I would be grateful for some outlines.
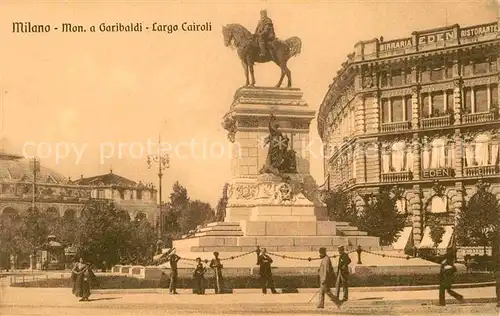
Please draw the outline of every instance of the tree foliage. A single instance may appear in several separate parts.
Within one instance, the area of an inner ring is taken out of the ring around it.
[[[485,247],[491,244],[494,237],[494,233],[498,228],[498,219],[500,215],[500,206],[495,196],[485,190],[478,190],[470,199],[460,210],[457,220],[456,231],[457,242],[461,245],[466,246],[481,246]]]
[[[357,222],[357,212],[356,207],[352,198],[348,193],[344,192],[341,188],[334,189],[336,190],[326,192],[324,201],[327,206],[328,215],[330,220],[335,221]]]
[[[357,219],[357,225],[361,230],[365,231],[372,236],[379,236],[381,245],[389,245],[396,241],[400,233],[403,229],[405,227],[406,215],[399,213],[396,206],[396,197],[391,195],[390,191],[386,190],[380,190],[379,194],[370,194],[363,197],[365,201],[366,206],[363,211],[358,214]]]

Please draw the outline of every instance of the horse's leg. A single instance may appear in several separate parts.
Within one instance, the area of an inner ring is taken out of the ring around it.
[[[284,65],[286,74],[288,79],[288,82],[287,86],[289,89],[292,85],[292,83],[291,72],[287,66],[287,62],[285,61]]]
[[[246,61],[244,60],[242,60],[242,65],[244,69],[245,72],[246,82],[245,86],[248,86],[249,84],[249,74],[248,65]]]
[[[254,64],[253,61],[250,60],[248,61],[247,62],[250,72],[251,79],[250,86],[255,86],[254,68]]]
[[[281,71],[281,75],[279,80],[275,87],[279,88],[281,85],[285,75],[285,73],[283,65],[283,59],[282,61],[284,51],[276,48],[274,59],[273,61],[280,67]]]

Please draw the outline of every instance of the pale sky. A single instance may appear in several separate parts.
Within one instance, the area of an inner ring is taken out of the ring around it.
[[[41,151],[42,164],[68,177],[90,176],[109,172],[111,165],[115,173],[137,181],[157,183],[156,171],[147,169],[146,154],[141,156],[141,148],[145,149],[149,140],[155,142],[160,131],[164,141],[174,145],[193,142],[227,148],[224,157],[202,157],[203,147],[197,144],[195,158],[184,147],[178,155],[172,154],[170,169],[165,171],[163,192],[166,200],[176,179],[186,186],[191,197],[208,201],[214,206],[221,194],[223,184],[230,180],[229,143],[220,122],[230,106],[235,92],[244,82],[244,73],[235,51],[223,45],[221,25],[238,22],[253,32],[258,22],[260,9],[266,8],[279,38],[300,37],[303,43],[302,54],[289,61],[295,86],[302,89],[305,99],[312,109],[317,109],[341,64],[357,42],[383,36],[385,40],[409,37],[412,31],[434,28],[457,23],[463,26],[494,22],[497,12],[491,1],[387,1],[325,1],[318,3],[311,1],[259,1],[236,3],[225,2],[122,1],[82,2],[57,1],[23,4],[6,1],[0,2],[0,86],[7,93],[3,95],[4,114],[2,132],[6,149],[22,154],[24,143],[47,144],[53,154]],[[147,31],[140,33],[63,33],[56,31],[46,34],[12,33],[12,21],[29,21],[35,24],[51,24],[53,28],[67,22],[87,26],[91,25],[138,22],[151,26],[155,21],[162,24],[179,24],[185,22],[212,23],[212,32],[178,32],[171,34]],[[321,145],[314,120],[311,126],[312,153],[311,170],[318,183],[323,183],[322,159],[319,155]],[[279,78],[279,69],[273,64],[255,66],[257,85],[273,86]],[[66,156],[56,160],[55,152],[57,143],[70,145],[82,152],[81,160],[73,150]],[[28,147],[27,154],[35,154],[35,147]]]

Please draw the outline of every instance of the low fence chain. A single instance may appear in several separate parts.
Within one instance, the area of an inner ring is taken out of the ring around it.
[[[355,249],[345,252],[349,254],[357,252],[360,253],[364,252],[369,254],[383,257],[387,258],[400,259],[404,259],[409,260],[419,258],[417,257],[408,255],[404,256],[392,255],[383,253],[379,253],[358,248],[359,249]],[[320,257],[302,257],[292,256],[274,252],[266,252],[271,256],[279,257],[285,259],[305,261],[313,261],[320,260]],[[234,260],[242,257],[247,256],[253,253],[260,254],[260,247],[257,247],[256,250],[246,252],[238,255],[222,258],[218,259],[221,261]],[[196,262],[196,259],[180,257],[180,260],[190,261],[192,262]],[[338,255],[331,255],[330,258],[334,259],[338,257]],[[208,258],[201,261],[207,263],[209,262]]]

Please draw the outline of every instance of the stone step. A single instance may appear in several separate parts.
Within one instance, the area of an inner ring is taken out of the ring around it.
[[[241,227],[239,225],[237,226],[215,226],[205,227],[198,230],[196,231],[198,232],[217,231],[241,231]]]
[[[353,226],[342,226],[338,227],[337,225],[337,229],[341,231],[358,231],[359,229],[357,227]]]
[[[367,232],[360,231],[356,230],[357,231],[351,231],[347,230],[345,231],[341,231],[344,236],[368,236]]]
[[[222,237],[227,236],[243,236],[243,232],[239,231],[213,231],[199,232],[194,235],[195,237],[210,236],[218,236]]]
[[[335,223],[338,227],[345,226],[349,226],[349,223],[347,222],[339,222],[335,221]]]
[[[238,226],[239,228],[239,223],[237,222],[213,222],[205,225],[206,227],[223,226]]]

